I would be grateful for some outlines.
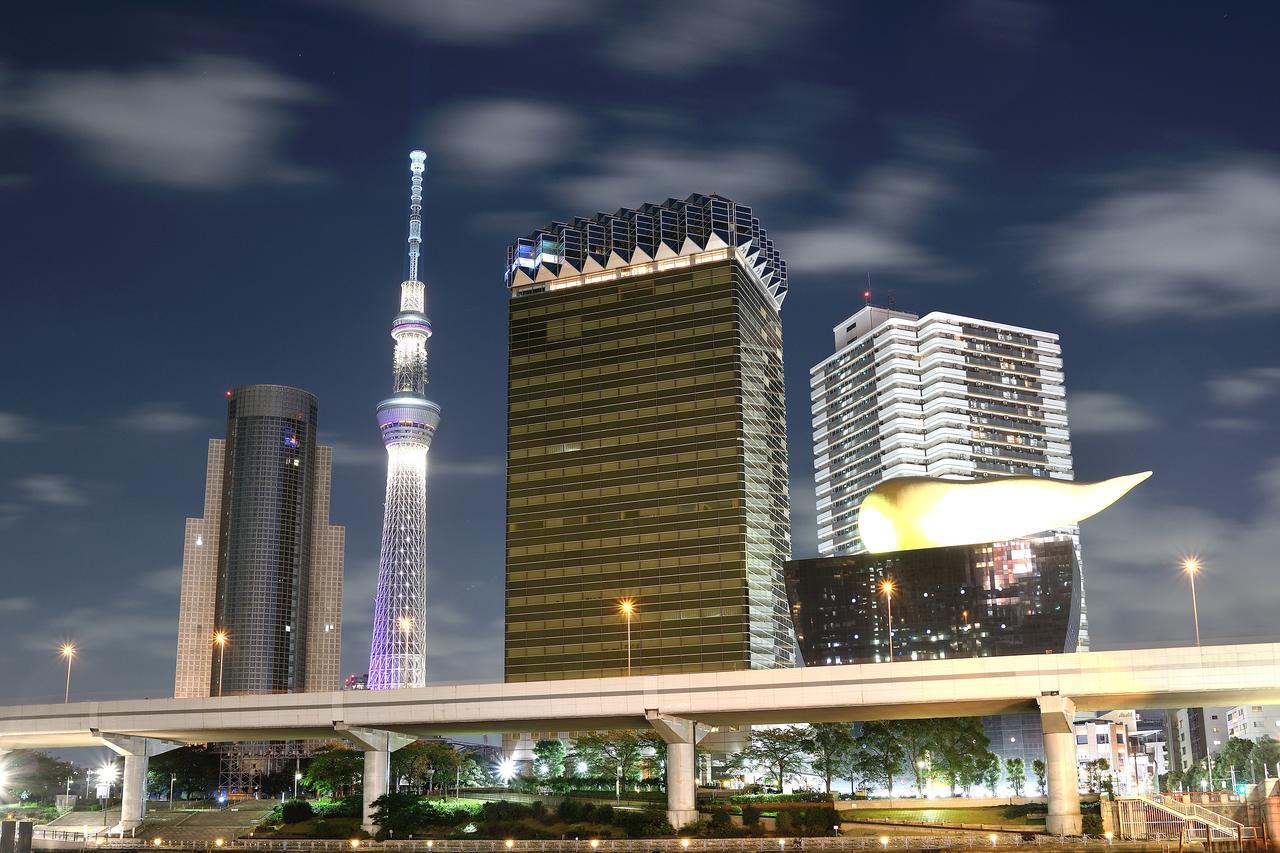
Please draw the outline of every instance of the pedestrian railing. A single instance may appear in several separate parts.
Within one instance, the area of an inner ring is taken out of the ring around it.
[[[518,840],[440,840],[410,839],[379,842],[363,840],[272,840],[252,838],[216,841],[101,838],[86,839],[86,848],[140,850],[144,847],[160,851],[177,850],[279,853],[358,853],[365,850],[380,853],[800,853],[862,851],[978,850],[999,847],[1094,849],[1101,851],[1114,845],[1114,839],[1086,836],[1069,837],[1027,833],[980,836],[865,836],[843,837],[707,839],[691,838],[638,839]]]

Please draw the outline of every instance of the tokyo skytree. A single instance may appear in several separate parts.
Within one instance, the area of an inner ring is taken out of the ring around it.
[[[408,244],[409,278],[401,284],[400,310],[392,324],[391,335],[394,341],[394,395],[378,404],[377,419],[388,454],[386,497],[367,688],[386,689],[417,687],[425,684],[427,455],[439,421],[440,407],[424,397],[427,380],[427,344],[433,328],[425,312],[425,285],[418,277],[422,221],[422,188],[427,153],[417,150],[410,152],[411,186]]]

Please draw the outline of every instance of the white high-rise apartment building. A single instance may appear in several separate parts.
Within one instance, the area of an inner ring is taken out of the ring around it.
[[[868,305],[834,328],[836,352],[811,369],[811,381],[819,553],[826,556],[863,552],[856,516],[861,501],[880,482],[899,477],[979,478],[1018,475],[1073,479],[1073,472],[1060,345],[1057,334],[939,312],[921,315]],[[1089,646],[1082,585],[1080,648]],[[1078,538],[1076,527],[1067,531]]]

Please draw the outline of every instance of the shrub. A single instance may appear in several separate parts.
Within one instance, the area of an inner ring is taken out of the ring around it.
[[[713,832],[723,831],[732,825],[729,812],[724,809],[716,809],[710,813],[710,827]]]
[[[1082,817],[1082,832],[1086,835],[1102,835],[1104,831],[1102,818],[1101,814],[1084,814]]]
[[[754,827],[759,825],[761,810],[757,807],[751,804],[747,804],[742,807],[742,813],[743,825],[747,827]]]
[[[776,821],[776,831],[781,835],[795,835],[797,828],[796,814],[794,810],[788,809],[783,809],[778,811]]]
[[[633,838],[662,837],[672,837],[675,833],[671,826],[664,811],[656,809],[646,809],[642,811],[617,811],[614,818],[614,824],[624,830],[627,836]]]
[[[338,817],[359,818],[362,814],[362,798],[358,795],[353,795],[340,800],[324,800],[315,802],[312,807],[315,817]]]
[[[533,813],[533,809],[528,805],[503,800],[501,801],[492,801],[485,803],[480,812],[479,818],[485,822],[509,822],[529,818]]]
[[[284,802],[281,807],[281,820],[287,824],[295,824],[309,819],[315,815],[310,803],[304,800],[295,799]]]
[[[582,820],[583,806],[585,805],[590,808],[589,804],[581,803],[571,799],[566,798],[559,803],[556,808],[556,814],[562,821],[571,822]]]

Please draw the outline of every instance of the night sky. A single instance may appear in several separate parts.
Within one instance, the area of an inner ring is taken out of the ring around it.
[[[264,3],[48,2],[13,7],[0,31],[0,703],[54,700],[63,692],[58,642],[80,645],[72,697],[171,696],[184,517],[201,514],[207,439],[223,436],[226,388],[247,383],[295,384],[319,395],[321,439],[335,448],[332,522],[347,526],[344,672],[366,671],[386,466],[373,408],[391,389],[389,329],[404,271],[409,148],[427,148],[425,275],[434,334],[430,394],[444,409],[430,464],[429,681],[501,678],[505,436],[505,245],[548,221],[709,191],[752,205],[791,268],[791,289],[784,308],[795,556],[816,554],[807,370],[831,351],[831,328],[859,307],[869,273],[875,300],[922,313],[943,310],[1061,333],[1078,478],[1098,478],[1150,468],[1156,477],[1082,529],[1094,648],[1191,643],[1188,591],[1175,566],[1186,552],[1204,556],[1199,609],[1205,641],[1280,640],[1280,459],[1275,426],[1280,410],[1280,105],[1277,93],[1280,8],[1270,3],[772,2],[765,0],[332,0]]]

